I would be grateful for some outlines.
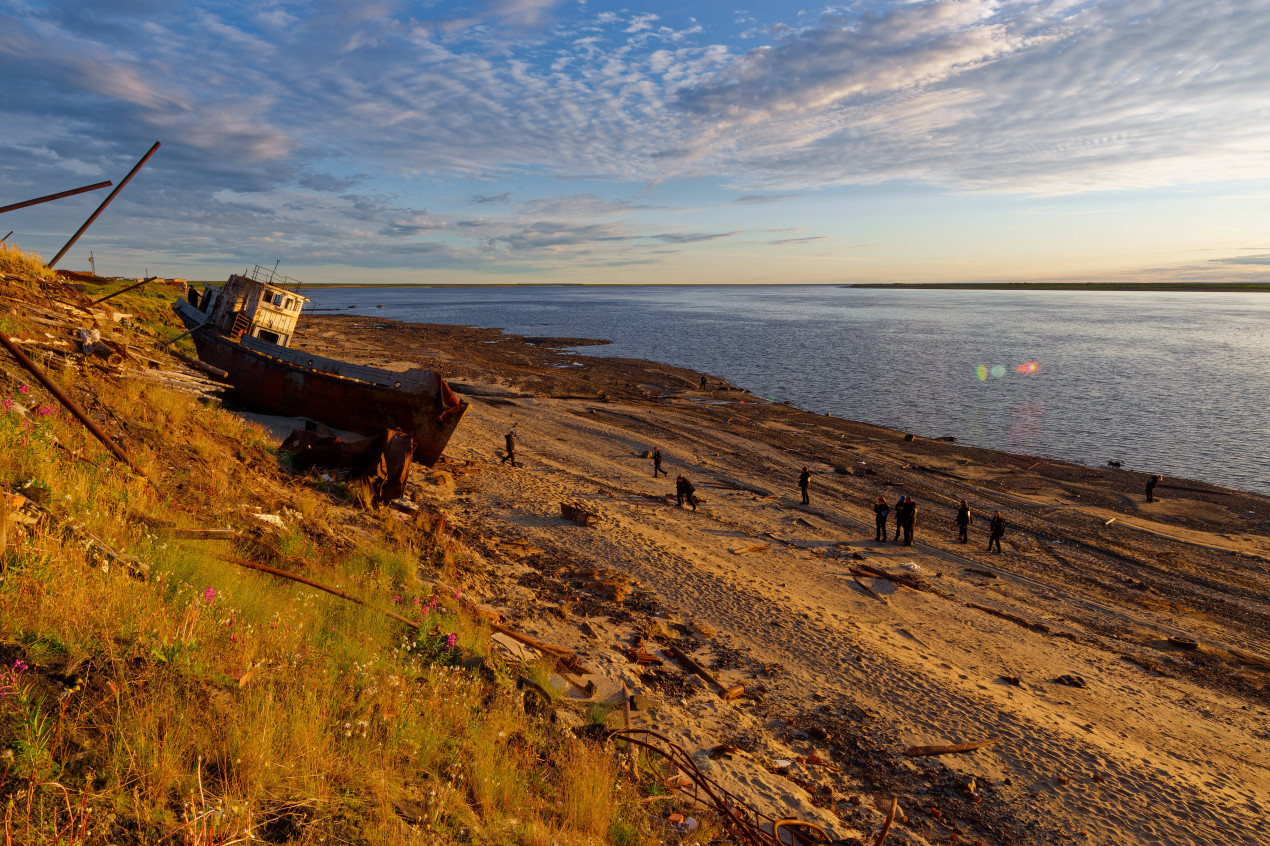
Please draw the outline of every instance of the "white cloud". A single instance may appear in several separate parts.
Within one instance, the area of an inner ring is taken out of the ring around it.
[[[162,202],[148,204],[157,225],[176,231],[179,204],[198,205],[222,189],[268,197],[280,231],[346,240],[355,234],[338,217],[350,214],[367,249],[459,230],[457,215],[420,215],[398,196],[372,208],[336,194],[374,182],[430,187],[455,178],[585,177],[626,184],[704,178],[745,191],[737,206],[793,196],[791,190],[907,179],[965,190],[1058,193],[1270,175],[1269,19],[1262,0],[927,0],[762,21],[743,15],[754,49],[738,52],[740,31],[709,30],[672,10],[592,13],[585,4],[546,0],[477,0],[459,5],[370,2],[258,5],[245,16],[238,3],[200,2],[196,10],[100,0],[75,10],[8,2],[0,14],[0,77],[11,81],[0,110],[13,151],[0,165],[0,182],[25,185],[42,173],[54,185],[95,166],[112,173],[160,136],[166,147],[147,169],[162,175]],[[484,220],[461,228],[505,249],[562,250],[640,235],[594,219],[649,206],[595,194],[556,198],[516,188],[517,208],[534,221]],[[261,212],[230,204],[216,207],[245,232]],[[462,250],[447,240],[446,261]]]

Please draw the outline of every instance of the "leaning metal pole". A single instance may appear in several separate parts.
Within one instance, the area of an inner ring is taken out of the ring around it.
[[[161,145],[157,140],[150,149],[137,163],[122,181],[105,199],[97,209],[46,266],[51,269],[76,242],[79,238],[112,201],[115,197],[128,183],[131,179]]]
[[[7,212],[78,194],[99,189],[114,184],[109,180],[94,184],[53,194],[1,207],[0,214]]]
[[[19,363],[29,372],[75,417],[105,446],[118,458],[134,470],[139,475],[145,478],[145,473],[82,409],[33,362],[4,333],[0,332],[0,345],[9,351]]]

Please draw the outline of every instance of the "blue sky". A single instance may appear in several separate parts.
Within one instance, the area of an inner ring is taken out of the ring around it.
[[[156,139],[163,147],[61,264],[84,269],[91,249],[100,272],[216,278],[258,262],[308,281],[715,283],[1028,280],[1267,281],[1270,257],[1270,8],[1264,0],[942,0],[795,6],[790,2],[621,4],[592,0],[214,2],[0,0],[0,205],[124,174]],[[104,191],[0,216],[18,244],[51,257],[104,196]]]

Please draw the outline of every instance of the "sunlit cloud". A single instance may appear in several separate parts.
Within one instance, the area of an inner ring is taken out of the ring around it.
[[[0,109],[9,148],[0,163],[0,183],[30,193],[88,176],[121,174],[157,137],[165,147],[120,202],[131,220],[146,220],[145,242],[174,252],[221,226],[220,255],[247,256],[261,215],[275,220],[269,237],[311,260],[333,253],[471,262],[485,268],[503,252],[563,254],[627,241],[722,241],[744,229],[811,229],[776,246],[829,241],[804,203],[832,187],[919,186],[944,192],[1062,196],[1270,177],[1270,60],[1270,17],[1256,0],[1191,3],[1180,0],[931,0],[789,10],[779,19],[761,19],[756,11],[688,15],[671,5],[602,13],[574,0],[480,0],[411,4],[382,0],[302,6],[208,2],[191,8],[101,0],[85,5],[5,3],[0,7],[0,76],[8,82]],[[669,226],[658,214],[757,214],[762,206],[780,219],[739,218]],[[102,220],[104,230],[142,250],[142,238],[118,228],[119,215]],[[1212,263],[1252,268],[1266,264],[1253,254]],[[190,232],[189,207],[219,211]],[[570,193],[549,186],[564,181],[590,183]],[[1109,207],[1072,212],[1123,218]],[[498,212],[487,220],[473,213],[478,205]]]

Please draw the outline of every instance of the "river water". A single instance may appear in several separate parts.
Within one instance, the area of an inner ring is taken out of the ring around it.
[[[1264,294],[1206,293],[861,289],[817,286],[703,287],[305,288],[316,308],[346,308],[403,321],[498,327],[517,334],[601,338],[611,345],[581,348],[577,355],[619,356],[655,360],[703,371],[777,401],[933,437],[949,435],[977,446],[1098,465],[1117,458],[1128,468],[1270,493],[1270,452],[1264,448],[1270,387],[1270,296]]]

